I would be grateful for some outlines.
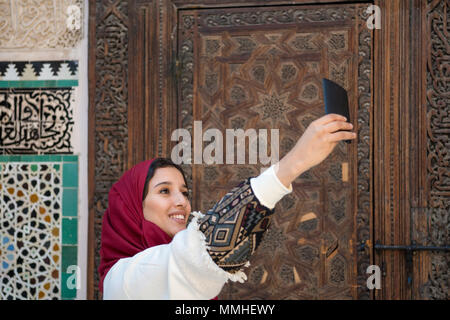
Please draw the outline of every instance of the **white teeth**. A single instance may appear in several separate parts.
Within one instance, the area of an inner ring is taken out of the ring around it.
[[[175,219],[180,219],[184,220],[184,215],[173,215],[171,216],[170,217],[170,218]]]

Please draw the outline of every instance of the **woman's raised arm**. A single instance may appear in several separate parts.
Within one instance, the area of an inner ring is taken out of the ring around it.
[[[240,271],[247,263],[259,245],[265,232],[269,226],[275,204],[285,195],[292,191],[291,183],[301,174],[324,160],[333,150],[340,140],[355,139],[357,134],[338,130],[349,130],[353,128],[351,124],[346,122],[345,118],[336,114],[329,114],[312,122],[293,148],[280,161],[258,177],[245,180],[227,194],[210,210],[199,221],[199,230],[205,234],[208,251],[214,262],[224,270],[233,273]]]
[[[105,278],[104,285],[105,299],[210,299],[219,294],[226,280],[243,281],[247,278],[241,269],[248,264],[249,259],[258,247],[274,213],[275,204],[285,195],[292,191],[291,183],[302,173],[321,162],[329,155],[340,140],[355,139],[351,132],[335,132],[339,130],[350,130],[351,126],[339,115],[327,115],[311,123],[293,148],[277,163],[255,178],[248,178],[230,191],[205,214],[193,213],[193,218],[186,230],[179,231],[170,243],[149,248],[132,257],[121,259],[110,269]]]
[[[353,130],[353,124],[346,122],[346,118],[340,115],[334,114],[328,114],[314,121],[310,124],[296,144],[275,166],[275,172],[280,181],[286,186],[290,185],[296,178],[306,171],[325,160],[335,147],[339,141],[354,139],[357,137],[356,133],[347,131],[338,131],[341,130]]]

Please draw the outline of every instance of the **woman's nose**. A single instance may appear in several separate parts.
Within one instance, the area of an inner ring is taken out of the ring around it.
[[[180,206],[185,207],[187,204],[187,200],[183,193],[180,192],[176,194],[175,199],[175,204],[176,206]]]

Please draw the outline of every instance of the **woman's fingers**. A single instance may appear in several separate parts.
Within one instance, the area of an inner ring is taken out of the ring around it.
[[[341,130],[349,130],[353,129],[353,125],[350,123],[343,121],[334,121],[324,125],[324,127],[325,131],[331,133]]]
[[[328,114],[314,121],[318,124],[316,125],[325,125],[331,122],[336,121],[344,121],[348,120],[343,116],[338,114],[336,114],[330,113],[332,114]]]
[[[351,140],[356,138],[357,136],[357,134],[353,132],[339,131],[338,132],[332,133],[328,135],[327,140],[330,142],[337,142],[343,140]]]

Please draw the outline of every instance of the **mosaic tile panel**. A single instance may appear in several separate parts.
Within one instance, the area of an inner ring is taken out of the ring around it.
[[[0,62],[0,88],[50,88],[71,87],[78,86],[78,61],[74,60],[62,60],[60,61],[7,61]]]
[[[72,153],[73,149],[71,141],[73,126],[74,89],[78,84],[78,61],[68,60],[60,61],[31,61],[0,62],[0,154],[57,154]]]
[[[73,155],[68,156],[60,155],[29,156],[24,155],[4,156],[0,157],[0,262],[0,299],[4,300],[13,299],[24,299],[28,300],[43,299],[74,299],[76,295],[76,276],[75,272],[77,263],[78,223],[77,211],[78,195],[78,157]]]

